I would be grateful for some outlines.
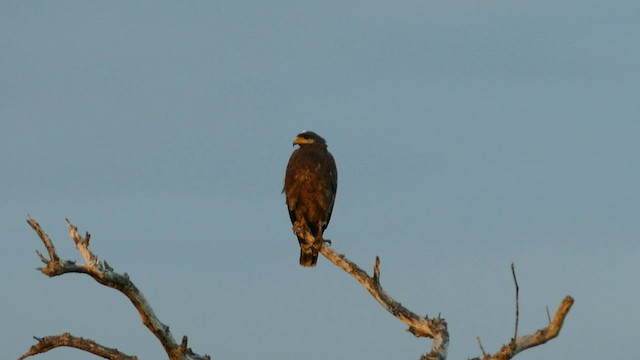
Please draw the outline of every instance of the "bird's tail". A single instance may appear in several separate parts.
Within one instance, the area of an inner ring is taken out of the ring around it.
[[[314,238],[308,231],[305,235],[306,239],[299,239],[300,247],[300,265],[304,267],[312,267],[316,266],[318,254],[323,244],[323,241],[320,234],[320,238]]]
[[[300,259],[299,261],[301,266],[306,267],[312,267],[316,266],[318,255],[318,251],[316,250],[312,247],[307,248],[306,250],[304,246],[301,246],[300,253]]]

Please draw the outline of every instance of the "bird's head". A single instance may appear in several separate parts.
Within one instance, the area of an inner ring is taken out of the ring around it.
[[[294,139],[293,145],[301,145],[299,146],[308,145],[319,145],[326,146],[326,141],[322,137],[315,133],[311,131],[304,131],[296,136],[295,141]]]

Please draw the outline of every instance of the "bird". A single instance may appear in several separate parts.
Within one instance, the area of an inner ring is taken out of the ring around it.
[[[331,242],[323,239],[323,233],[330,221],[337,191],[337,167],[333,156],[327,149],[326,140],[312,131],[304,131],[296,136],[292,146],[299,146],[292,154],[287,165],[283,191],[294,233],[297,237],[300,247],[300,265],[304,267],[312,267],[316,266],[319,251],[325,241]]]

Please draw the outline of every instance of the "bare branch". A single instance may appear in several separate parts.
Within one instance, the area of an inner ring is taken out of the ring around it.
[[[79,251],[88,267],[90,268],[94,268],[100,265],[97,255],[96,257],[89,249],[90,234],[87,231],[85,237],[80,236],[77,231],[77,227],[73,226],[69,220],[70,219],[65,219],[68,227],[71,240],[75,243],[77,250]]]
[[[49,261],[37,250],[36,251],[42,262],[47,265],[51,262],[59,262],[59,259],[57,255],[54,247],[50,239],[47,234],[43,231],[38,223],[34,219],[29,217],[27,222],[38,235],[42,241],[46,248],[49,255]]]
[[[107,359],[116,360],[137,360],[137,356],[130,356],[123,353],[114,348],[110,348],[99,344],[91,340],[73,336],[68,333],[46,337],[42,338],[36,338],[39,342],[33,346],[17,360],[23,360],[31,356],[44,353],[58,347],[70,347],[86,351],[93,354]]]
[[[349,260],[343,254],[337,254],[330,246],[322,246],[320,253],[335,265],[342,269],[356,279],[384,308],[401,321],[410,327],[407,330],[417,337],[433,338],[431,350],[428,354],[421,357],[421,359],[435,359],[442,360],[446,359],[449,340],[449,336],[446,321],[440,317],[431,319],[419,316],[403,306],[384,292],[380,284],[380,261],[377,256],[374,268],[374,276],[370,277],[365,271]]]
[[[369,276],[365,271],[349,260],[342,254],[337,254],[330,246],[323,246],[320,251],[330,262],[347,272],[365,287],[374,298],[390,313],[409,326],[408,331],[418,337],[427,337],[433,339],[431,351],[421,357],[421,360],[446,360],[449,338],[446,321],[440,317],[431,319],[427,317],[423,318],[404,307],[384,292],[380,284],[380,259],[376,257],[373,277]],[[516,289],[516,332],[514,338],[497,353],[493,355],[486,354],[478,336],[478,343],[483,353],[483,360],[503,360],[510,359],[523,350],[545,343],[558,335],[562,327],[564,320],[574,301],[572,297],[568,296],[564,299],[553,320],[547,327],[539,330],[534,335],[526,335],[518,338],[517,333],[519,313],[519,287],[515,273],[515,267],[512,263],[512,273]]]
[[[96,255],[92,253],[89,248],[90,234],[88,233],[83,237],[78,234],[76,227],[67,220],[70,236],[85,261],[85,265],[79,265],[72,261],[61,262],[50,239],[34,219],[30,218],[27,221],[38,234],[48,251],[49,259],[45,258],[38,252],[41,259],[47,266],[38,270],[50,277],[71,273],[80,273],[87,274],[102,285],[118,290],[127,297],[138,311],[143,323],[156,337],[161,343],[171,360],[186,359],[210,359],[208,355],[201,356],[192,352],[186,345],[187,337],[183,338],[182,344],[178,344],[169,330],[169,327],[160,321],[144,296],[131,280],[127,274],[118,274],[105,262],[100,261]]]
[[[516,276],[514,263],[512,261],[511,265],[511,269],[513,278],[515,284],[516,292],[515,300],[516,304],[515,328],[513,340],[514,342],[517,338],[518,333],[519,313],[519,288]]]
[[[379,268],[380,264],[380,260],[378,256],[376,256],[376,259],[374,264],[373,279],[374,283],[379,286],[380,270]]]
[[[557,337],[563,325],[565,318],[574,302],[574,299],[570,296],[566,296],[557,310],[553,319],[547,327],[537,330],[534,334],[522,336],[503,346],[499,352],[493,355],[487,355],[483,356],[482,360],[507,360],[512,358],[519,353],[525,350],[545,343],[548,341]]]
[[[478,344],[483,355],[484,356],[486,356],[487,355],[482,344],[479,336],[478,335],[477,340]]]

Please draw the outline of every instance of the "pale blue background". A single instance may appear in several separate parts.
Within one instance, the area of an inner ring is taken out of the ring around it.
[[[315,270],[298,267],[298,250],[280,191],[293,137],[302,130],[314,130],[326,138],[339,166],[339,194],[327,236],[338,250],[370,271],[376,254],[382,258],[382,285],[391,295],[417,313],[444,316],[450,324],[450,360],[479,355],[476,336],[480,336],[487,351],[495,352],[513,335],[514,289],[508,265],[516,263],[521,289],[521,335],[546,325],[546,305],[553,313],[565,294],[577,299],[559,339],[521,354],[518,359],[630,359],[637,356],[637,327],[640,320],[640,170],[638,160],[640,152],[640,2],[634,1],[459,1],[67,2],[4,1],[0,5],[0,224],[1,236],[0,359],[15,359],[34,343],[33,337],[70,331],[145,359],[164,359],[162,348],[141,323],[135,310],[122,295],[78,274],[49,279],[33,269],[40,264],[33,250],[44,248],[25,222],[28,213],[37,219],[53,239],[62,258],[80,259],[68,238],[64,217],[93,234],[93,250],[120,272],[128,272],[178,339],[186,333],[194,350],[217,359],[417,359],[431,344],[404,332],[405,326],[386,312],[354,280],[322,258]],[[76,350],[54,350],[41,359],[94,359]]]

